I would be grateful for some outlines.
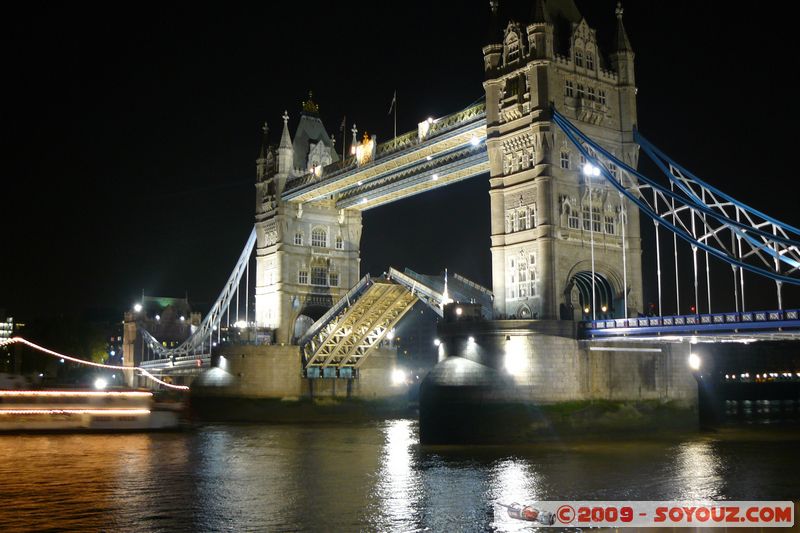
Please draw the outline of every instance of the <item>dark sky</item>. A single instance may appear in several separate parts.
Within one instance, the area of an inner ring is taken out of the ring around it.
[[[386,115],[394,89],[399,95],[398,130],[407,131],[423,118],[457,111],[483,94],[482,47],[486,34],[488,2],[410,2],[383,3],[293,2],[201,7],[196,3],[151,6],[26,3],[3,16],[2,174],[0,199],[3,227],[0,248],[0,308],[27,317],[102,308],[122,310],[141,294],[188,295],[202,307],[214,299],[235,262],[254,219],[254,165],[263,120],[269,120],[277,142],[281,114],[287,108],[294,124],[307,91],[312,89],[329,131],[337,131],[343,115],[386,141],[391,135],[391,118]],[[800,224],[796,188],[796,142],[790,131],[798,116],[791,73],[798,61],[792,19],[754,4],[739,6],[720,2],[630,0],[625,5],[625,22],[636,54],[640,129],[653,141],[708,181],[789,223]],[[482,177],[365,213],[361,270],[380,273],[390,265],[434,273],[446,267],[490,286],[487,179]],[[606,42],[614,27],[614,0],[578,1],[583,14]],[[773,289],[753,283],[753,307],[774,307],[774,300],[757,301]],[[528,20],[529,2],[504,2],[505,10]],[[645,270],[651,287],[652,260],[646,253]],[[732,289],[715,287],[723,301]]]

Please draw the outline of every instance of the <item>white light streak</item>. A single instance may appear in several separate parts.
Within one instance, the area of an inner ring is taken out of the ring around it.
[[[137,371],[146,377],[154,381],[167,387],[179,390],[188,390],[189,386],[175,385],[171,384],[158,379],[144,369],[139,367],[130,367],[114,365],[109,365],[97,363],[65,355],[43,347],[36,344],[21,337],[13,337],[4,341],[0,342],[0,346],[15,343],[21,343],[26,345],[43,353],[54,356],[63,360],[68,360],[73,362],[98,368],[103,368],[115,370],[132,370]]]

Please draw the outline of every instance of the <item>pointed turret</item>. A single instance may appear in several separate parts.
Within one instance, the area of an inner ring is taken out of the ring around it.
[[[618,0],[615,13],[617,18],[617,31],[613,42],[614,49],[611,54],[611,61],[613,68],[619,73],[619,80],[622,85],[631,86],[635,85],[634,68],[634,53],[623,24],[623,11],[622,2]]]
[[[260,181],[264,179],[268,172],[268,161],[270,154],[270,150],[268,136],[269,128],[267,122],[265,122],[262,128],[263,135],[262,136],[262,141],[258,157],[256,161],[257,171],[257,179]]]
[[[500,29],[499,14],[499,0],[489,0],[490,8],[490,18],[487,37],[487,44],[493,44],[501,42],[502,36]]]
[[[633,51],[623,24],[623,16],[624,10],[622,6],[622,2],[618,0],[615,12],[617,19],[617,30],[613,45],[615,52],[628,52],[633,53]]]
[[[551,23],[552,21],[547,10],[545,6],[545,0],[534,0],[533,10],[532,11],[531,24],[538,24]]]
[[[289,118],[287,110],[282,116],[284,124],[280,143],[277,150],[278,154],[278,173],[279,173],[285,176],[289,174],[293,167],[293,150],[291,137],[289,132],[288,123]]]

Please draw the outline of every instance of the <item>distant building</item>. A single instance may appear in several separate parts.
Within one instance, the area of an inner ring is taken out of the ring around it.
[[[18,373],[20,364],[19,353],[19,346],[4,346],[0,348],[0,371]],[[0,311],[0,342],[4,341],[17,335],[25,325],[24,323],[16,322],[12,316],[7,316],[5,309]]]

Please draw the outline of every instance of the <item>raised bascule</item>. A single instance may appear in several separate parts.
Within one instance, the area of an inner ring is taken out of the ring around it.
[[[570,0],[534,0],[528,24],[508,20],[501,32],[497,1],[491,2],[494,32],[483,50],[486,98],[448,116],[421,120],[417,129],[382,143],[353,126],[349,150],[338,151],[309,93],[292,136],[286,111],[278,145],[270,144],[267,126],[257,163],[255,227],[216,304],[181,346],[165,347],[143,327],[144,317],[127,314],[125,362],[192,384],[197,405],[231,413],[231,401],[268,400],[241,416],[263,416],[299,399],[324,397],[387,400],[406,392],[391,379],[399,361],[389,342],[394,327],[418,301],[439,315],[439,362],[422,385],[420,421],[423,442],[491,439],[512,425],[517,437],[595,428],[674,426],[697,423],[697,383],[688,362],[691,342],[795,338],[800,328],[797,311],[783,310],[782,285],[800,283],[800,231],[745,205],[700,180],[656,148],[637,132],[634,54],[623,24],[621,4],[616,9],[617,24],[611,50],[599,48],[595,31]],[[488,174],[491,224],[492,289],[484,288],[458,275],[432,276],[392,269],[377,278],[360,272],[361,212],[425,191]],[[682,278],[694,280],[694,313],[666,316],[661,291],[663,242],[674,252],[677,281],[679,248],[692,255],[693,269]],[[643,317],[640,213],[655,224],[659,316]],[[701,277],[711,284],[708,266],[711,259],[731,265],[736,311],[712,314],[709,288],[707,313],[701,315]],[[745,310],[745,272],[775,280],[778,305],[774,312]],[[637,170],[640,147],[663,173],[665,181],[652,180]],[[615,408],[596,412],[598,401]],[[484,430],[476,430],[476,420],[488,421]],[[254,255],[255,273],[251,282],[250,267]]]

